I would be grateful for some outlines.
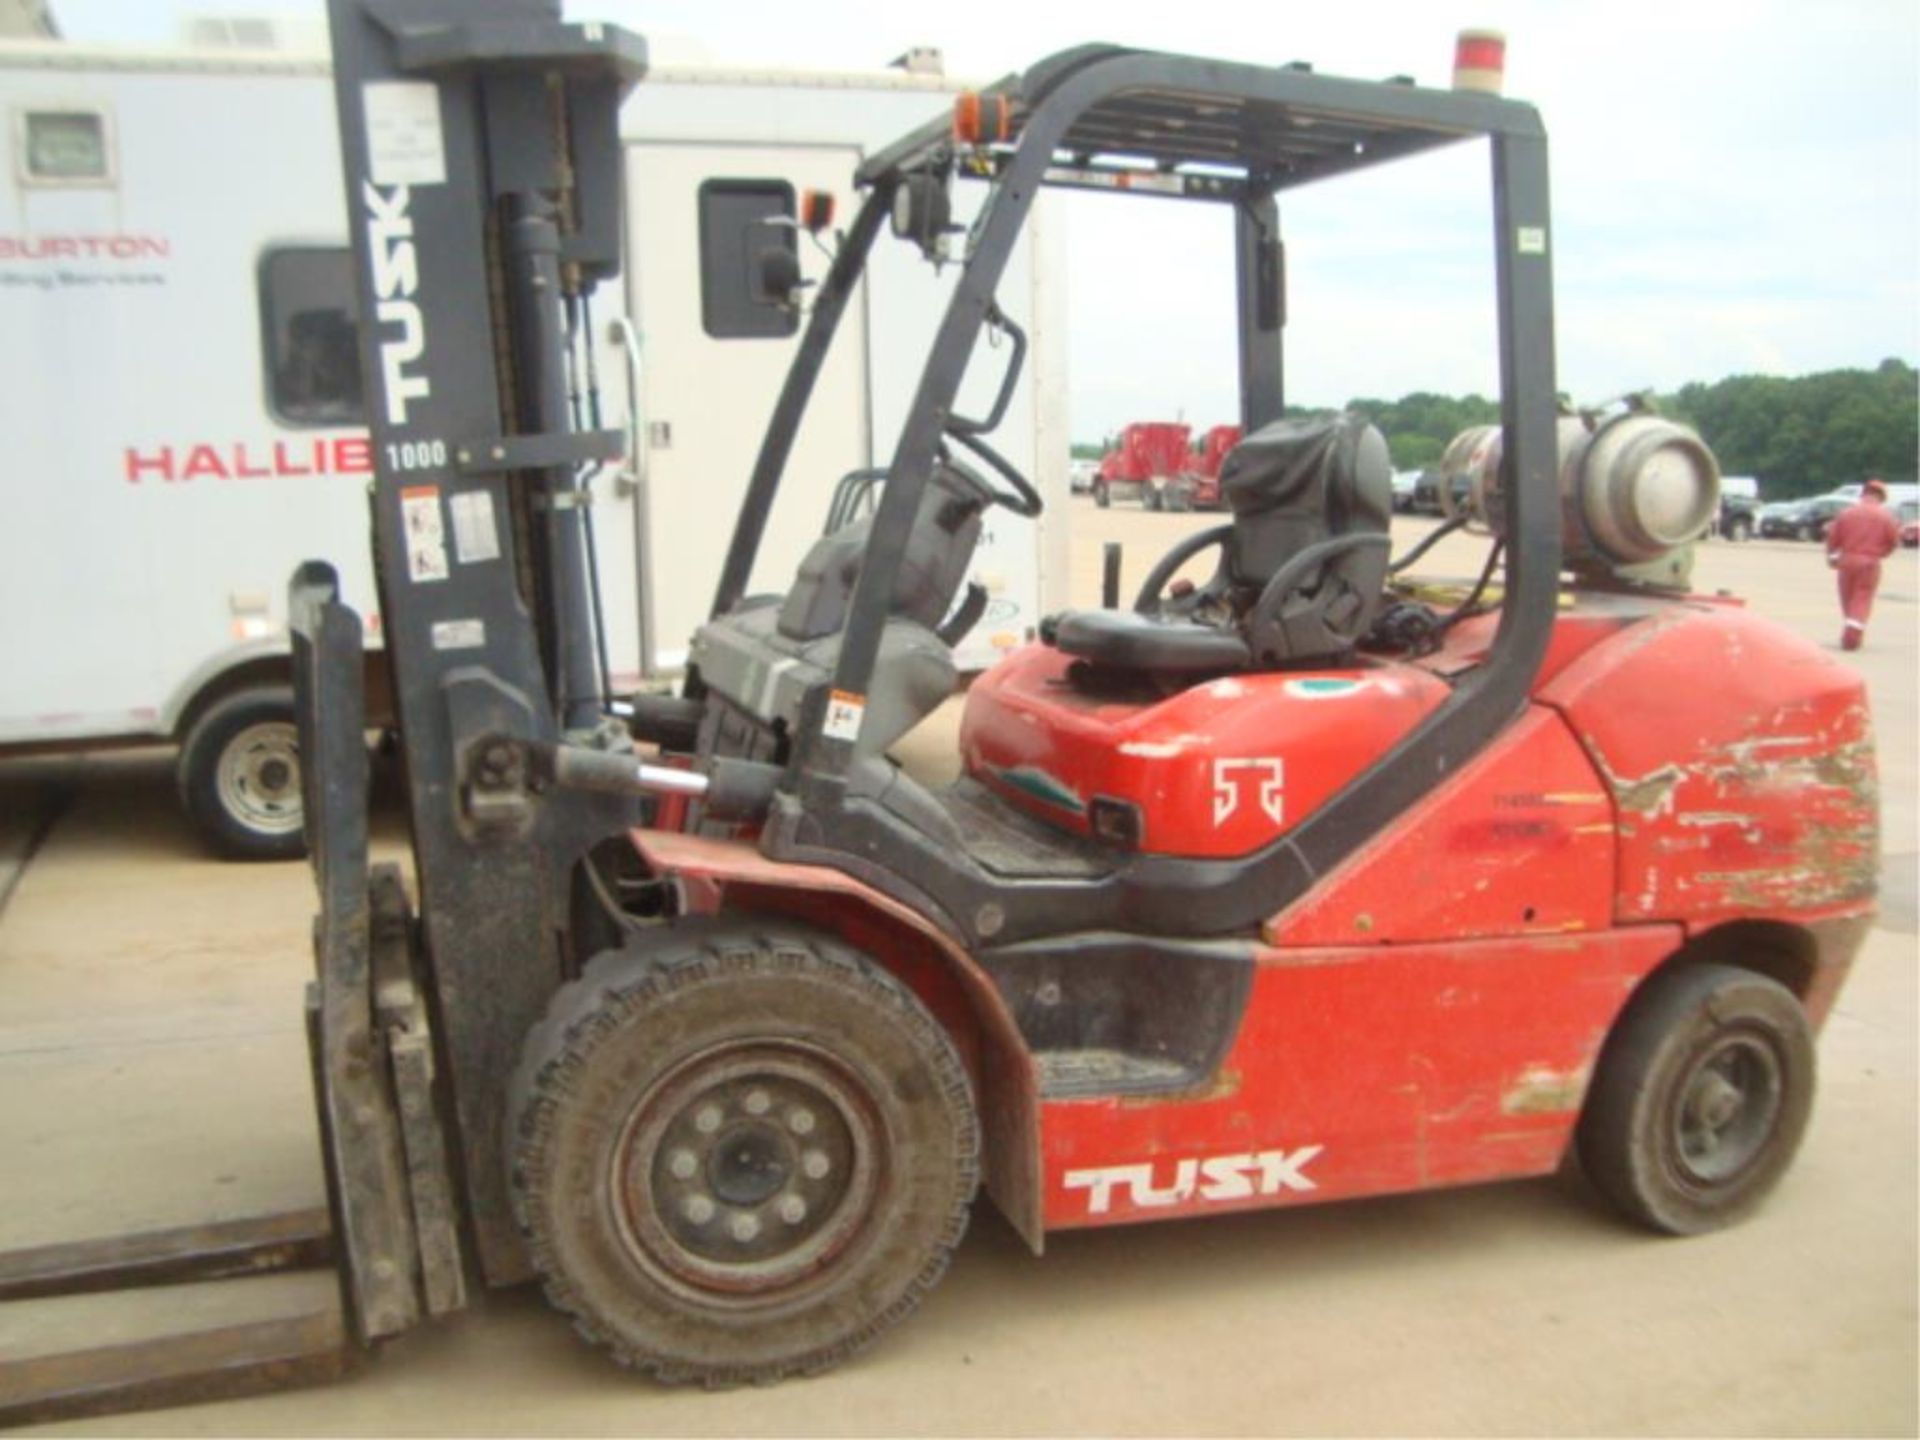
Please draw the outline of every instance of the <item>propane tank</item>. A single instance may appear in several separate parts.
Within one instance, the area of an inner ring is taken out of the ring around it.
[[[1673,550],[1699,538],[1711,524],[1719,503],[1720,473],[1716,459],[1698,435],[1689,428],[1653,415],[1628,411],[1595,425],[1575,456],[1562,449],[1562,494],[1569,521],[1576,517],[1592,552],[1616,564],[1632,565],[1659,560]],[[1570,417],[1585,430],[1588,421]],[[1571,535],[1567,554],[1576,554]]]
[[[1700,437],[1687,426],[1650,414],[1633,401],[1628,408],[1604,419],[1597,411],[1565,414],[1557,422],[1563,553],[1568,568],[1654,583],[1685,584],[1689,564],[1665,563],[1707,531],[1718,509],[1720,476],[1717,461]],[[1502,471],[1502,430],[1489,424],[1464,430],[1449,444],[1441,460],[1443,508],[1453,513],[1453,479],[1464,474],[1467,480],[1466,502],[1471,519],[1499,534],[1505,523]]]

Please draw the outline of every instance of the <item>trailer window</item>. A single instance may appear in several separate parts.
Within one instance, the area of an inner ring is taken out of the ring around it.
[[[340,248],[280,248],[267,253],[260,266],[260,298],[267,391],[272,411],[284,423],[303,426],[364,424],[364,408],[350,251]]]
[[[23,183],[34,185],[73,186],[110,185],[113,179],[112,149],[106,116],[102,112],[75,109],[21,111],[16,141],[18,148],[18,172]]]
[[[797,261],[798,236],[795,224],[795,192],[788,182],[775,180],[717,179],[704,182],[699,190],[699,235],[703,326],[709,335],[718,339],[788,337],[797,331],[799,316],[783,296],[769,291],[764,278],[763,258],[769,250],[784,251]]]

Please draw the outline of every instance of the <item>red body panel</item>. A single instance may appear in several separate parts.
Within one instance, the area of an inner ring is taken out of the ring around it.
[[[1615,914],[1621,923],[1674,918],[1697,928],[1740,917],[1804,912],[1871,899],[1877,872],[1877,780],[1865,691],[1858,672],[1815,646],[1745,611],[1677,603],[1642,624],[1617,644],[1596,649],[1569,666],[1539,692],[1542,701],[1562,711],[1588,751],[1618,806],[1620,884]]]
[[[1549,1172],[1563,1157],[1599,1050],[1633,988],[1693,935],[1733,919],[1789,922],[1809,940],[1814,964],[1803,998],[1816,1025],[1825,1015],[1870,913],[1877,845],[1874,768],[1863,685],[1856,671],[1735,605],[1703,599],[1582,596],[1561,613],[1528,710],[1472,760],[1263,927],[1251,993],[1222,1065],[1203,1087],[1175,1095],[1041,1100],[1036,1065],[985,970],[910,908],[836,871],[772,863],[745,844],[643,832],[635,838],[658,873],[680,875],[695,911],[732,904],[793,914],[838,929],[905,975],[941,1015],[955,1002],[906,950],[951,968],[982,1031],[980,1075],[995,1198],[1036,1244],[1040,1231],[1373,1194]],[[1441,704],[1451,682],[1481,663],[1496,622],[1490,617],[1455,626],[1441,651],[1415,662],[1219,678],[1163,698],[1107,700],[1074,689],[1065,656],[1040,645],[1017,652],[972,686],[960,737],[967,771],[1028,812],[1071,833],[1086,833],[1086,804],[1102,795],[1138,806],[1146,851],[1213,858],[1248,854],[1298,824]]]
[[[1287,946],[1387,944],[1606,930],[1614,922],[1615,843],[1612,800],[1587,758],[1555,712],[1535,707],[1452,780],[1412,808],[1401,822],[1378,837],[1265,927],[1269,942]]]
[[[1186,467],[1191,430],[1188,425],[1174,422],[1136,422],[1123,428],[1113,447],[1101,459],[1099,479],[1113,483],[1142,484],[1179,475]]]
[[[1266,952],[1261,961],[1244,1021],[1224,1065],[1206,1092],[1147,1103],[1117,1098],[1047,1102],[1043,1108],[1044,1211],[1049,1230],[1343,1198],[1550,1172],[1562,1158],[1600,1045],[1631,988],[1679,942],[1674,927],[1650,927],[1571,938]],[[1109,1171],[1104,1198],[1090,1172]]]
[[[1337,671],[1256,674],[1211,681],[1150,705],[1102,700],[1078,693],[1064,678],[1071,658],[1048,646],[1027,646],[979,678],[970,690],[961,732],[962,761],[970,773],[1028,812],[1076,833],[1087,833],[1087,806],[1096,796],[1128,801],[1140,808],[1143,850],[1197,856],[1235,856],[1251,852],[1293,827],[1441,704],[1448,692],[1444,682],[1422,669],[1390,663]]]

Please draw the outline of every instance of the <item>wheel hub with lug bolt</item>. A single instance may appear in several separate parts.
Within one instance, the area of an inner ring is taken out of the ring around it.
[[[1676,1150],[1681,1164],[1695,1181],[1718,1185],[1739,1174],[1764,1149],[1780,1110],[1782,1090],[1779,1065],[1771,1050],[1754,1036],[1736,1035],[1723,1037],[1698,1060],[1683,1085],[1675,1119]]]
[[[290,722],[272,721],[253,724],[238,733],[221,753],[214,778],[222,806],[241,823],[261,833],[282,833],[299,828],[301,823],[298,736],[296,727]]]
[[[635,1109],[612,1178],[636,1257],[698,1290],[750,1297],[790,1287],[812,1274],[856,1236],[880,1185],[875,1121],[833,1061],[801,1044],[743,1046],[691,1061],[654,1086]]]

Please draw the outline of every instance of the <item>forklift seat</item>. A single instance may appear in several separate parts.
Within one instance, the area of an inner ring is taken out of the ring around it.
[[[1391,514],[1391,466],[1386,442],[1378,429],[1351,412],[1333,418],[1277,421],[1248,436],[1230,452],[1221,468],[1222,491],[1234,518],[1221,537],[1222,562],[1207,584],[1173,601],[1142,595],[1142,610],[1066,612],[1046,628],[1050,643],[1100,669],[1188,675],[1321,664],[1347,656],[1365,633],[1380,602],[1389,563],[1387,537]]]
[[[882,754],[958,688],[952,648],[978,617],[978,610],[953,605],[978,544],[987,495],[958,470],[940,464],[925,487],[897,576],[865,705],[857,751],[862,757]],[[819,537],[804,558],[792,589],[784,596],[746,600],[696,633],[691,657],[708,687],[771,732],[794,734],[808,696],[828,688],[839,659],[843,629],[869,544],[873,520],[870,515]]]

